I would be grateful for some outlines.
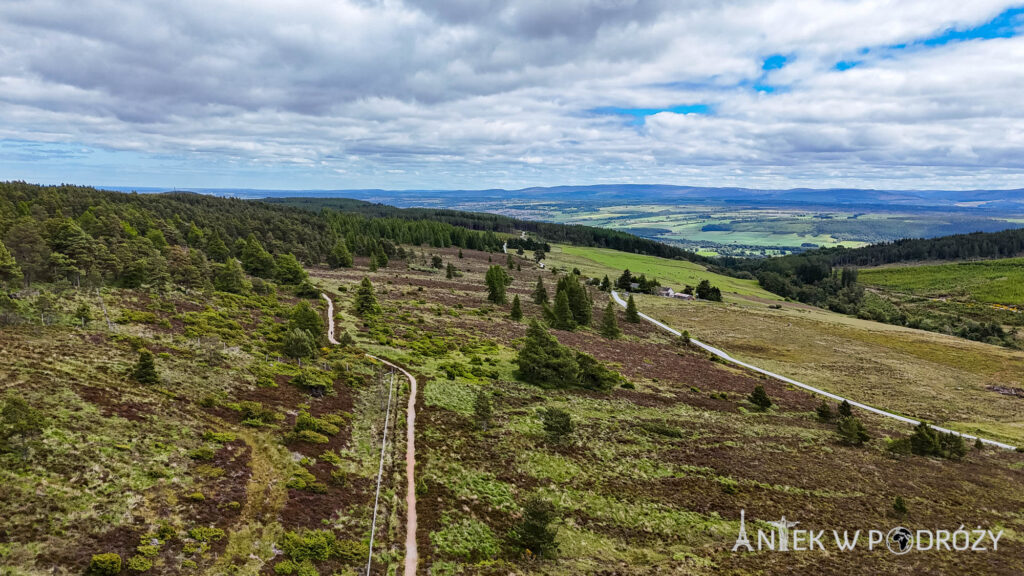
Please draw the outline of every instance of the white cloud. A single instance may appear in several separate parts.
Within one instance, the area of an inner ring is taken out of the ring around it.
[[[0,5],[0,138],[132,151],[152,158],[146,182],[103,181],[106,165],[70,164],[53,155],[6,166],[4,178],[23,178],[18,166],[49,167],[51,181],[67,180],[64,174],[94,174],[93,182],[140,185],[162,183],[185,162],[218,167],[217,181],[264,187],[480,187],[621,181],[719,185],[938,187],[1024,186],[1024,38],[974,40],[923,49],[912,44],[949,28],[974,26],[990,20],[1008,6],[1007,2],[809,1],[670,2],[637,0],[411,1],[244,1],[206,2],[9,0]],[[698,103],[712,105],[714,115],[656,114],[637,127],[622,118],[588,112],[601,107],[659,108]],[[761,62],[772,53],[789,57],[786,67],[764,74]],[[841,73],[832,67],[840,59],[862,63]],[[752,89],[759,80],[779,88],[770,95]],[[187,185],[204,186],[203,171],[194,170]],[[885,46],[912,43],[906,50],[885,50]]]

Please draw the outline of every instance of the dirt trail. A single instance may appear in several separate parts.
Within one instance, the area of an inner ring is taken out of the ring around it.
[[[416,539],[417,523],[415,485],[415,404],[417,396],[417,380],[405,369],[386,360],[367,354],[367,356],[401,372],[408,380],[410,384],[410,390],[407,408],[407,429],[406,466],[407,488],[406,499],[407,511],[406,550],[404,568],[404,575],[409,576],[415,574],[418,562],[418,552]],[[327,301],[328,307],[327,337],[329,342],[334,345],[339,344],[335,337],[334,308],[332,299],[326,294],[322,292],[322,297]]]

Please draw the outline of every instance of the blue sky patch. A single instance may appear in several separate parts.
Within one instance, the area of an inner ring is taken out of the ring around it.
[[[990,21],[980,25],[964,29],[950,28],[931,38],[925,39],[921,43],[928,46],[941,46],[951,42],[978,39],[1010,38],[1016,36],[1024,26],[1024,6],[1005,10]]]
[[[783,68],[788,61],[787,57],[781,54],[775,54],[764,59],[762,66],[762,70],[766,71],[775,70]]]

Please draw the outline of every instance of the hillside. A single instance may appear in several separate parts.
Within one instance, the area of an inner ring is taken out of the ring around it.
[[[23,251],[0,259],[7,288],[0,300],[0,518],[0,566],[14,574],[166,574],[362,574],[369,560],[373,576],[399,573],[407,547],[406,434],[415,437],[416,540],[421,574],[557,574],[748,573],[846,574],[851,561],[874,575],[908,572],[1014,574],[1024,571],[1023,455],[1007,450],[982,449],[855,410],[848,419],[818,416],[821,398],[712,359],[684,342],[628,320],[587,277],[624,265],[679,283],[702,277],[721,283],[726,302],[688,302],[637,294],[639,307],[747,358],[780,359],[779,370],[818,371],[822,385],[897,410],[1006,439],[1020,439],[1020,399],[984,387],[1020,373],[1020,356],[1000,348],[864,322],[764,296],[753,281],[721,276],[688,262],[555,245],[543,269],[530,257],[502,254],[485,231],[449,231],[444,223],[258,207],[242,229],[242,201],[98,195],[96,208],[79,203],[76,194],[19,190],[0,205],[5,242],[12,229],[49,250],[46,268],[26,280],[13,273]],[[924,551],[905,558],[882,550],[832,554],[732,553],[742,509],[750,531],[784,515],[810,530],[983,526],[1004,532],[997,551],[981,554]],[[415,428],[407,429],[408,386],[367,353],[406,367],[418,380]],[[320,264],[303,266],[270,246],[325,251]],[[92,264],[72,246],[106,246],[118,264]],[[173,214],[192,205],[203,241]],[[235,251],[219,260],[207,254],[222,233]],[[327,298],[333,303],[337,345],[327,340]],[[142,274],[128,247],[146,248]],[[539,278],[549,294],[542,305],[533,298]]]

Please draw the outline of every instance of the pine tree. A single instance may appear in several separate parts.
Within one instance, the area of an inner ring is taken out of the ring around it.
[[[357,289],[354,301],[354,310],[355,314],[361,317],[366,318],[379,314],[381,311],[380,307],[376,299],[374,289],[372,284],[368,278],[364,277],[360,284],[359,288]]]
[[[447,265],[446,270],[446,278],[449,279],[453,279],[455,276],[456,270],[454,266],[449,262]]]
[[[602,320],[600,333],[606,338],[615,339],[621,336],[621,331],[618,327],[614,304],[609,300],[605,308]]]
[[[632,294],[630,294],[627,302],[626,313],[626,320],[631,323],[640,323],[640,317]]]
[[[609,278],[606,274],[602,280],[600,284],[600,290],[606,292],[610,291],[611,285]]]
[[[823,399],[821,403],[816,409],[817,418],[823,422],[827,422],[832,420],[834,416],[831,407],[830,403]]]
[[[294,255],[289,253],[279,255],[276,259],[275,265],[276,269],[275,276],[278,282],[285,285],[298,285],[309,277]]]
[[[314,355],[316,348],[314,337],[309,331],[299,328],[295,328],[286,332],[282,347],[283,352],[289,357],[294,358],[300,362],[302,358],[310,357]]]
[[[490,394],[481,388],[477,393],[474,399],[474,416],[477,424],[483,432],[488,429],[492,416],[492,407],[490,399]]]
[[[509,269],[514,269],[515,263],[512,255],[508,253],[507,257],[506,262]]]
[[[0,285],[10,282],[18,281],[22,278],[22,273],[13,256],[2,242],[0,242]]]
[[[627,291],[631,289],[631,284],[633,283],[633,279],[632,275],[627,268],[622,274],[616,281],[616,285],[619,289]]]
[[[512,279],[510,275],[500,266],[491,266],[485,275],[485,279],[488,291],[488,300],[497,304],[503,304],[507,301],[506,294],[507,286],[511,283]]]
[[[275,262],[273,256],[265,250],[254,234],[250,234],[242,251],[241,256],[242,265],[246,272],[254,276],[267,279],[273,278],[275,273]]]
[[[557,284],[556,295],[556,304],[558,295],[563,292],[567,295],[569,305],[574,323],[580,326],[586,326],[590,325],[592,318],[592,302],[589,294],[586,289],[579,281],[579,276],[575,272],[560,279]]]
[[[843,418],[850,417],[852,416],[852,407],[847,400],[844,399],[838,406],[838,415]]]
[[[904,500],[901,496],[896,496],[893,503],[893,509],[894,513],[901,517],[907,515],[908,509]]]
[[[77,319],[82,322],[82,326],[84,329],[92,319],[92,310],[90,306],[85,303],[81,303],[75,311],[74,316]]]
[[[29,405],[24,399],[17,395],[11,394],[6,397],[3,408],[0,412],[0,452],[4,451],[10,444],[12,439],[17,439],[20,446],[21,458],[27,458],[29,450],[29,441],[42,435],[46,421],[42,413]]]
[[[840,418],[837,423],[837,431],[842,442],[849,445],[857,446],[861,446],[870,438],[862,422],[856,417],[849,416]]]
[[[343,239],[337,240],[328,256],[328,264],[333,268],[351,268],[353,265],[353,257],[346,244]]]
[[[217,266],[217,270],[213,280],[214,288],[219,291],[239,294],[244,294],[247,290],[246,283],[242,269],[237,260],[233,258],[229,258],[225,264]]]
[[[156,369],[153,354],[144,348],[140,352],[139,357],[131,372],[132,377],[138,384],[150,385],[159,383],[159,376]]]
[[[515,295],[512,304],[510,315],[511,319],[518,321],[522,320],[523,314],[521,308],[520,300],[518,295]]]
[[[205,252],[209,258],[217,262],[223,262],[226,260],[230,253],[219,232],[215,228],[214,231],[207,243]]]
[[[757,385],[752,394],[747,398],[759,411],[764,411],[771,407],[772,402],[763,386],[761,385]]]
[[[324,326],[323,321],[319,313],[311,307],[309,303],[302,301],[297,304],[292,310],[290,316],[288,326],[289,330],[302,329],[307,331],[313,336],[316,341],[320,340],[319,336],[324,333]]]
[[[548,294],[542,279],[542,277],[538,276],[537,284],[532,294],[534,303],[540,305],[548,303]]]
[[[378,263],[376,254],[371,254],[369,260],[369,272],[376,272],[378,269]]]
[[[550,526],[556,519],[556,511],[554,505],[535,494],[524,505],[523,519],[511,530],[509,537],[515,547],[536,557],[543,558],[551,555],[557,551],[558,545],[556,541],[557,533],[557,527]]]
[[[459,249],[458,254],[458,258],[463,260],[464,256],[462,249]]]
[[[553,327],[564,330],[573,330],[576,326],[569,303],[568,293],[564,290],[558,292],[555,299],[553,314]]]
[[[535,320],[531,320],[528,327],[524,344],[517,356],[519,378],[528,383],[548,388],[573,386],[576,382],[578,367],[572,352],[562,345]]]

